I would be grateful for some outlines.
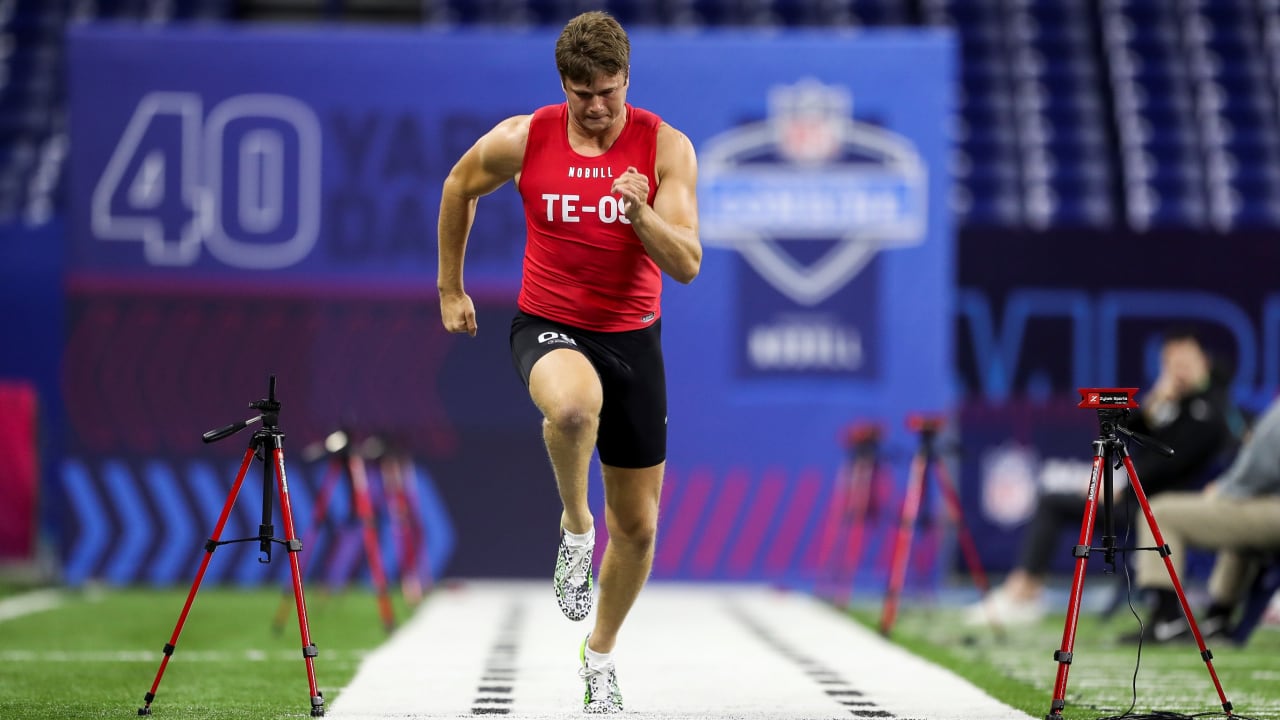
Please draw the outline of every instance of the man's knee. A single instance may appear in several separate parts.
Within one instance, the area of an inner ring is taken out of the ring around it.
[[[1163,493],[1149,498],[1148,502],[1153,514],[1160,509],[1167,509],[1171,501],[1177,493]]]
[[[567,433],[573,433],[593,431],[597,425],[600,411],[600,404],[592,402],[590,398],[565,397],[558,400],[543,410],[545,421],[559,431]]]
[[[645,551],[649,550],[655,545],[657,532],[657,518],[656,513],[620,514],[615,512],[613,525],[610,529],[610,536],[612,540],[620,541],[631,547]]]
[[[1161,529],[1166,533],[1181,530],[1188,521],[1194,523],[1204,512],[1209,500],[1203,493],[1168,492],[1149,499],[1149,504],[1152,514],[1160,525]]]

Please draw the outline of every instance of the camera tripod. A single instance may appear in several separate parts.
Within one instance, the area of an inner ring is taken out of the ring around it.
[[[963,556],[983,597],[989,592],[989,583],[982,567],[976,545],[963,519],[962,508],[956,488],[944,463],[940,459],[936,441],[944,423],[942,417],[914,414],[907,418],[908,428],[919,435],[919,443],[910,465],[907,488],[890,567],[890,575],[880,623],[880,633],[888,637],[895,623],[899,601],[904,584],[920,507],[926,491],[926,482],[931,468],[941,490],[950,515],[955,525]],[[993,614],[990,618],[993,626],[999,629],[998,621]]]
[[[880,466],[881,427],[872,423],[857,423],[849,428],[843,437],[846,454],[846,459],[838,476],[823,534],[817,564],[822,579],[831,583],[834,603],[845,607],[850,601],[863,550],[867,517],[874,512],[876,474]],[[847,541],[841,544],[841,540],[847,532]]]
[[[284,436],[278,425],[281,404],[276,398],[276,378],[270,375],[268,398],[248,404],[250,408],[261,411],[259,416],[204,433],[202,438],[205,443],[212,443],[233,435],[253,423],[261,421],[263,426],[252,434],[237,475],[210,538],[205,544],[205,553],[169,641],[163,648],[163,657],[151,687],[144,697],[145,705],[137,711],[140,716],[151,715],[151,706],[165,670],[172,655],[213,553],[219,546],[244,542],[259,542],[259,563],[270,563],[272,543],[279,543],[287,548],[292,576],[293,591],[310,693],[310,716],[324,717],[324,700],[315,680],[314,660],[318,652],[310,637],[298,554],[303,544],[296,538],[285,472],[282,440]],[[258,536],[226,540],[220,539],[248,470],[255,457],[263,463],[262,510]],[[272,488],[273,469],[281,505],[281,512],[286,538],[273,538]]]
[[[402,595],[409,606],[417,606],[431,582],[429,570],[424,584],[420,567],[420,557],[428,558],[426,530],[422,523],[413,461],[409,453],[398,442],[392,441],[385,445],[379,463],[379,470],[389,507],[389,516],[394,535],[398,538],[400,547],[400,576]]]
[[[382,622],[385,630],[390,634],[397,625],[388,591],[386,574],[382,563],[365,459],[355,445],[350,433],[340,430],[332,433],[326,439],[321,452],[328,455],[328,464],[314,508],[308,532],[310,540],[325,521],[333,494],[339,481],[345,479],[349,486],[356,513],[361,525],[364,550],[375,590]],[[277,631],[283,628],[288,608],[287,596],[282,599],[272,627]]]
[[[1116,553],[1139,550],[1158,552],[1163,559],[1184,614],[1226,714],[1231,715],[1233,706],[1226,698],[1212,661],[1212,654],[1206,646],[1170,557],[1171,551],[1162,536],[1128,451],[1125,438],[1168,456],[1174,455],[1174,450],[1153,439],[1128,429],[1124,423],[1131,410],[1139,407],[1134,397],[1139,388],[1080,388],[1081,400],[1077,407],[1097,410],[1099,421],[1099,436],[1093,441],[1094,455],[1079,540],[1072,552],[1076,559],[1061,647],[1054,654],[1054,660],[1059,663],[1048,720],[1061,720],[1078,621],[1086,564],[1091,551],[1102,551],[1106,563],[1114,570]],[[1113,470],[1124,466],[1130,487],[1141,508],[1156,544],[1152,547],[1117,548],[1113,512]],[[1101,547],[1091,547],[1101,497],[1103,534]]]

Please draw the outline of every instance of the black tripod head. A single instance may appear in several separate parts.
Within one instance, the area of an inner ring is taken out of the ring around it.
[[[276,377],[272,374],[269,378],[269,386],[268,397],[248,404],[250,408],[260,410],[263,426],[267,428],[278,428],[281,404],[276,397]]]
[[[207,444],[221,440],[236,433],[255,422],[262,421],[264,430],[278,430],[279,416],[281,404],[276,398],[276,377],[272,374],[269,378],[269,389],[267,398],[249,403],[249,408],[258,410],[262,413],[255,417],[206,432],[202,436],[203,442]]]

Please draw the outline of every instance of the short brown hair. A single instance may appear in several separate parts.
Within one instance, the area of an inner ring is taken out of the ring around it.
[[[556,64],[563,83],[566,79],[575,83],[588,84],[599,74],[614,75],[620,72],[629,72],[630,43],[626,32],[613,17],[603,11],[591,11],[576,16],[567,23],[557,41],[555,48]]]

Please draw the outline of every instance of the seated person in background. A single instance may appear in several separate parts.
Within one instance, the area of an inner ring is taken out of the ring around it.
[[[1140,409],[1130,417],[1128,427],[1172,447],[1176,452],[1170,458],[1130,442],[1128,446],[1140,481],[1148,498],[1174,488],[1192,486],[1207,475],[1215,462],[1234,447],[1239,413],[1229,398],[1227,374],[1215,368],[1196,335],[1188,330],[1177,329],[1166,332],[1162,338],[1159,375],[1151,388],[1140,400]],[[1000,586],[966,611],[965,621],[976,626],[995,620],[1006,626],[1037,622],[1045,613],[1042,597],[1045,578],[1055,553],[1069,553],[1071,545],[1059,541],[1065,527],[1079,528],[1086,503],[1087,478],[1083,478],[1079,492],[1042,494],[1027,529],[1018,564]],[[1125,472],[1115,473],[1113,490],[1117,499],[1121,499],[1128,486]]]
[[[1280,398],[1276,398],[1257,421],[1247,441],[1228,468],[1200,492],[1168,492],[1150,501],[1152,511],[1180,580],[1188,547],[1218,551],[1208,585],[1210,604],[1206,614],[1196,619],[1204,638],[1228,634],[1231,615],[1256,570],[1250,551],[1280,549]],[[1155,551],[1136,552],[1137,587],[1154,592],[1154,610],[1140,633],[1124,636],[1127,641],[1162,642],[1192,637],[1163,558]],[[1153,534],[1144,519],[1138,521],[1135,531],[1136,547],[1154,547]]]

